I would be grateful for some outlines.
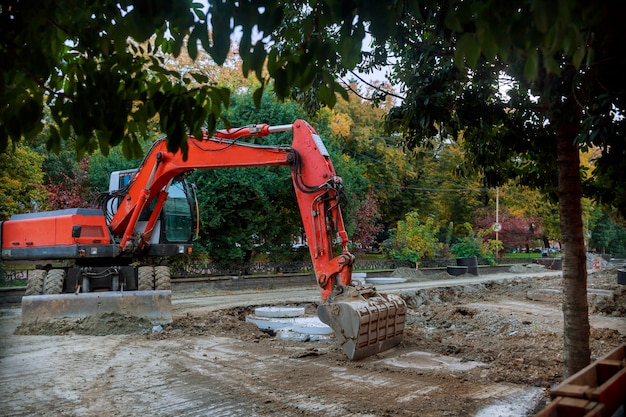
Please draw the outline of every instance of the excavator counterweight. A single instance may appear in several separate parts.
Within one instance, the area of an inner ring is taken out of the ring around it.
[[[217,131],[213,137],[188,137],[188,154],[168,151],[165,137],[157,140],[147,153],[139,169],[112,173],[109,192],[100,195],[96,201],[99,209],[70,209],[40,213],[19,214],[0,224],[1,260],[28,261],[41,266],[30,272],[26,293],[22,301],[22,321],[26,323],[42,318],[82,317],[102,312],[114,312],[147,318],[158,323],[172,322],[170,269],[160,261],[165,257],[184,256],[192,252],[192,241],[199,225],[193,188],[185,179],[188,172],[199,169],[275,166],[289,166],[300,213],[322,301],[318,313],[321,320],[330,325],[347,356],[355,361],[394,346],[401,342],[407,306],[400,297],[379,294],[374,288],[352,283],[352,268],[355,258],[348,250],[348,239],[338,199],[343,192],[343,181],[336,173],[322,140],[307,122],[297,119],[293,124],[274,126],[264,124]],[[294,133],[289,146],[264,146],[243,141],[247,137],[257,137],[287,131]]]

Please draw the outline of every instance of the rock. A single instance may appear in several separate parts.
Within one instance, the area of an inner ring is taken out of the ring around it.
[[[531,300],[538,301],[561,302],[562,298],[562,291],[559,289],[544,288],[544,289],[531,290],[527,292],[526,297]]]

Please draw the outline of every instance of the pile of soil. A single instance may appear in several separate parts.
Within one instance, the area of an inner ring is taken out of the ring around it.
[[[21,325],[16,329],[15,334],[20,335],[68,335],[72,334],[79,335],[101,336],[110,335],[141,334],[145,334],[151,332],[153,328],[152,323],[146,319],[115,313],[101,313],[94,315],[79,319],[73,319],[67,318],[51,320],[41,320]]]
[[[416,282],[425,281],[440,280],[449,279],[453,277],[445,271],[437,272],[433,272],[425,273],[418,269],[403,267],[402,268],[398,268],[391,273],[391,277],[399,278],[403,278],[407,280],[407,282]],[[460,277],[467,276],[474,276],[470,274],[465,274]]]
[[[492,283],[446,288],[426,289],[418,291],[405,297],[410,308],[404,345],[417,349],[481,362],[488,364],[489,374],[496,382],[504,381],[547,388],[562,380],[562,355],[563,347],[562,324],[559,320],[560,303],[556,300],[542,302],[530,301],[526,296],[530,290],[541,288],[562,288],[562,277],[545,277],[543,278],[519,279],[502,283]],[[616,283],[616,269],[607,269],[588,275],[589,288],[608,290],[610,295],[588,296],[590,314],[611,317],[626,317],[626,287]],[[608,328],[592,328],[590,338],[593,358],[604,355],[608,351],[626,342],[626,333]],[[498,308],[499,303],[509,303],[515,306],[524,306],[527,310],[522,312]],[[553,308],[553,317],[534,313],[534,309]]]
[[[245,321],[245,317],[254,313],[254,308],[246,307],[239,307],[226,310],[213,311],[201,314],[187,314],[184,316],[175,318],[173,323],[166,326],[162,332],[155,332],[148,337],[151,339],[167,339],[182,336],[199,337],[213,335],[213,336],[228,337],[234,336],[239,339],[245,341],[257,341],[263,338],[269,338],[270,335],[261,331],[256,325]]]
[[[519,274],[521,274],[538,272],[547,271],[544,265],[533,263],[528,264],[519,264],[513,265],[509,268],[509,272]]]

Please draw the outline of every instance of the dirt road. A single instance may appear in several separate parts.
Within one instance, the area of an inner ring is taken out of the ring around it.
[[[506,276],[504,282],[494,282],[492,277],[479,277],[487,282],[444,283],[414,280],[402,285],[378,287],[381,292],[400,292],[410,305],[404,342],[394,349],[359,362],[348,362],[335,343],[282,341],[263,333],[244,319],[257,305],[302,305],[313,315],[319,295],[315,288],[234,293],[174,294],[174,324],[157,333],[146,323],[103,317],[99,320],[59,324],[41,323],[40,328],[20,328],[20,309],[0,310],[0,415],[9,416],[367,416],[526,416],[542,397],[546,389],[561,380],[562,320],[558,300],[534,301],[527,299],[529,290],[560,288],[558,274],[545,273],[540,276]],[[592,349],[596,357],[626,341],[626,293],[607,272],[590,275],[590,287],[607,291],[592,301]]]

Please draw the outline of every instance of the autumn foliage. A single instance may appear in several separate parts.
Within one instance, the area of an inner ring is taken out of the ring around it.
[[[51,210],[55,210],[71,208],[84,208],[89,207],[94,196],[88,179],[89,165],[89,158],[83,157],[79,164],[70,174],[62,173],[57,174],[61,179],[61,181],[50,182],[46,187],[48,194],[48,203]]]
[[[368,193],[364,202],[355,213],[355,224],[356,228],[352,239],[355,244],[354,252],[364,252],[376,244],[376,238],[379,233],[383,231],[384,227],[381,222],[382,215],[379,209],[379,203],[373,191],[372,189]]]
[[[506,248],[525,248],[529,245],[531,245],[539,238],[543,237],[544,233],[543,220],[529,216],[515,215],[505,209],[501,209],[499,216],[499,222],[502,227],[498,234],[498,238]],[[492,212],[484,209],[479,211],[479,215],[475,220],[475,228],[484,230],[491,228],[494,222],[494,216]]]

